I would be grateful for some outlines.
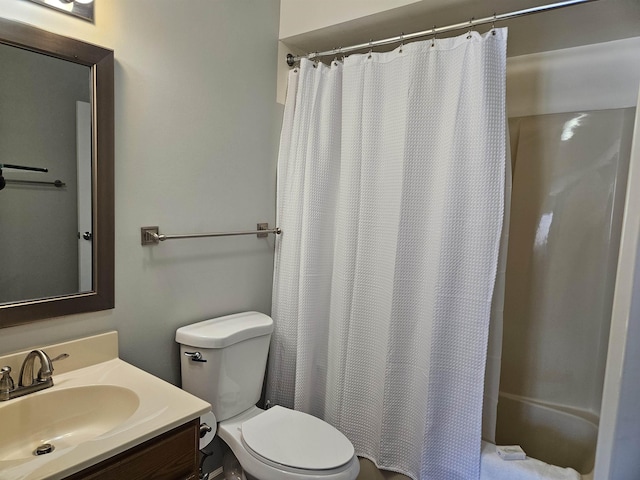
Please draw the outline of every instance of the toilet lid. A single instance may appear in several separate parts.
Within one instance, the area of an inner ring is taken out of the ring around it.
[[[259,455],[273,462],[290,467],[308,470],[322,470],[338,468],[348,462],[354,457],[354,449],[350,441],[340,432],[332,426],[317,418],[307,414],[278,406],[275,406],[242,424],[242,437],[246,446]]]

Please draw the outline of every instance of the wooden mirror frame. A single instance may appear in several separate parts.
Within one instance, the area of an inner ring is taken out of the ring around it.
[[[67,295],[25,300],[0,305],[0,328],[8,327],[59,316],[110,309],[114,307],[114,54],[111,50],[59,35],[22,23],[0,18],[0,43],[61,59],[90,67],[91,75],[92,143],[92,218],[93,228],[92,263],[92,291]]]

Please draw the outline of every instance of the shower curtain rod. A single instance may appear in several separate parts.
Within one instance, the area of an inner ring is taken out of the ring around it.
[[[354,45],[347,47],[341,47],[326,51],[320,52],[312,52],[305,55],[296,56],[289,53],[286,58],[287,64],[291,67],[303,58],[313,59],[324,56],[340,55],[345,53],[396,43],[401,43],[405,41],[427,36],[434,36],[438,34],[468,28],[470,29],[478,25],[489,24],[522,16],[548,11],[580,4],[593,2],[599,0],[567,0],[561,2],[524,9],[507,13],[497,14],[479,19],[472,18],[468,21],[443,27],[438,27],[434,26],[432,29],[408,34],[402,34],[397,36],[375,41]]]

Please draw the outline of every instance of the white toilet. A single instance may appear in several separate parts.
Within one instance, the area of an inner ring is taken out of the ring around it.
[[[258,480],[354,480],[359,472],[359,463],[351,443],[342,433],[324,421],[307,414],[278,406],[263,411],[255,406],[260,397],[273,325],[273,321],[269,316],[256,312],[245,312],[188,325],[177,330],[176,341],[180,343],[182,382],[183,389],[211,403],[213,413],[217,421],[217,434],[230,448],[247,474]]]

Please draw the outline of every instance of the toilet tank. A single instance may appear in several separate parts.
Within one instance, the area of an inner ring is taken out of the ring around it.
[[[257,312],[244,312],[199,322],[179,328],[176,333],[176,340],[180,345],[182,388],[192,394],[210,403],[217,421],[222,421],[241,413],[255,404],[260,399],[270,340],[273,329],[273,320],[267,315]]]

